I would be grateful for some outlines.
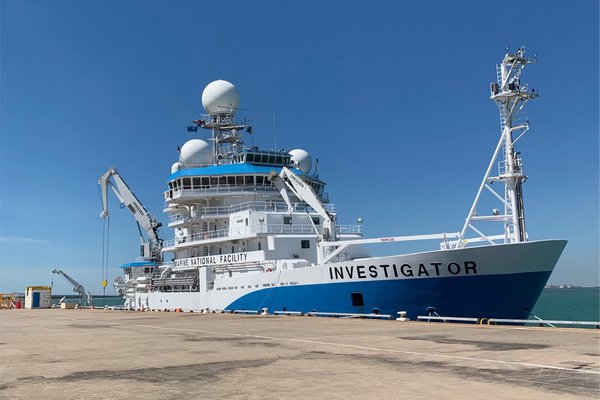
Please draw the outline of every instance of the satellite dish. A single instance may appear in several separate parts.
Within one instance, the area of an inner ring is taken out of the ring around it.
[[[188,141],[181,147],[180,158],[180,163],[184,165],[188,167],[199,166],[213,163],[212,162],[212,153],[211,146],[203,140],[199,139],[193,139]],[[180,169],[182,165],[179,166]]]
[[[236,87],[230,82],[223,80],[217,80],[208,84],[205,88],[202,94],[202,105],[208,114],[226,115],[231,113],[240,107],[240,95]]]
[[[180,170],[181,166],[181,164],[179,161],[174,163],[173,164],[171,167],[171,174],[172,174]]]
[[[299,170],[305,174],[309,173],[312,167],[312,159],[308,152],[304,150],[300,149],[294,149],[288,152],[291,156],[292,165]]]

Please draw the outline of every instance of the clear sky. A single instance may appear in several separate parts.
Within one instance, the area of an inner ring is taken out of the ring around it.
[[[50,284],[52,268],[62,268],[94,293],[101,293],[102,224],[97,179],[111,166],[116,166],[146,207],[164,223],[162,194],[179,146],[193,137],[184,127],[203,113],[200,98],[204,86],[215,79],[227,79],[239,87],[245,116],[253,120],[255,145],[274,147],[273,118],[275,114],[278,148],[304,148],[319,160],[319,171],[340,214],[340,223],[351,223],[362,216],[366,237],[453,232],[461,228],[500,133],[497,108],[489,98],[489,85],[507,46],[526,46],[529,56],[539,52],[538,63],[527,67],[522,79],[542,95],[526,107],[532,130],[518,143],[529,179],[524,186],[528,233],[531,239],[562,238],[570,241],[549,282],[599,285],[599,61],[599,1],[404,1],[239,1],[217,2],[181,1],[1,1],[1,81],[0,292],[23,291],[26,285]],[[120,274],[119,266],[138,256],[138,233],[133,219],[111,194],[110,279]],[[55,292],[68,293],[72,288],[56,276]],[[163,227],[163,238],[172,239],[172,232]]]

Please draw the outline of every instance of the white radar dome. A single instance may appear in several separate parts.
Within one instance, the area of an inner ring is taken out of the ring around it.
[[[300,149],[294,149],[288,152],[291,156],[291,159],[293,166],[301,171],[306,174],[311,170],[312,166],[312,161],[311,157],[307,151]]]
[[[229,114],[232,109],[234,110],[239,108],[240,104],[240,95],[236,87],[230,82],[223,80],[216,80],[206,86],[202,94],[202,105],[208,114]]]
[[[180,154],[180,162],[187,167],[194,166],[209,164],[212,162],[212,151],[210,145],[206,142],[202,140],[198,139],[193,139],[188,141],[181,147]]]
[[[181,166],[181,163],[179,162],[175,162],[171,167],[171,174],[175,173],[180,170]]]

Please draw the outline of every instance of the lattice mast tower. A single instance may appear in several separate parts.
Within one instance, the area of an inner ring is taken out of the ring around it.
[[[535,89],[529,90],[527,84],[522,84],[520,80],[521,74],[525,66],[536,61],[537,55],[532,58],[525,58],[525,50],[522,46],[515,53],[507,52],[501,64],[497,66],[497,82],[491,84],[491,98],[498,106],[501,124],[501,136],[487,171],[461,233],[463,239],[469,228],[479,235],[481,239],[491,242],[498,237],[488,237],[474,226],[475,221],[495,221],[502,222],[504,226],[504,243],[527,241],[525,225],[522,184],[527,178],[523,172],[523,163],[519,152],[515,151],[515,144],[529,129],[529,122],[520,114],[526,103],[537,96]],[[500,214],[497,208],[493,210],[493,215],[477,215],[477,205],[485,188],[504,205],[504,213]],[[504,192],[502,196],[489,186],[495,181],[504,182]],[[501,150],[504,158],[498,164],[498,176],[491,176],[491,172]],[[457,248],[465,245],[467,241],[459,241]]]

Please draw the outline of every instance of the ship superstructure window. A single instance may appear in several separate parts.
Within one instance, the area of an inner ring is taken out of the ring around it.
[[[302,249],[306,249],[310,248],[310,241],[308,240],[301,240],[301,247]]]
[[[271,153],[267,154],[261,153],[245,153],[245,162],[256,164],[272,165],[276,165],[281,166],[290,164],[290,157],[279,153]]]
[[[283,219],[283,224],[287,224],[291,225],[292,223],[292,217],[290,216],[284,216]]]
[[[311,217],[313,222],[315,225],[319,225],[320,223],[320,218],[318,217]]]
[[[275,185],[270,181],[264,175],[226,175],[224,176],[196,177],[185,177],[174,180],[168,183],[169,190],[210,189],[220,187],[233,187],[237,186],[252,187],[271,187]]]

